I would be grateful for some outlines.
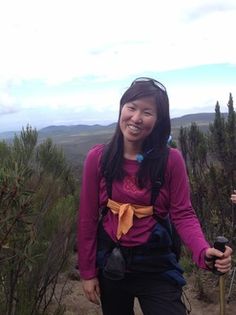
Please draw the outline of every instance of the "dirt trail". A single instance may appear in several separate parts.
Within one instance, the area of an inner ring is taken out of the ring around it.
[[[60,280],[58,286],[58,293],[64,284],[67,277],[68,279],[63,291],[62,302],[66,307],[66,311],[65,315],[102,315],[101,308],[88,301],[85,297],[79,279],[79,275],[74,268],[70,273],[64,274],[60,276]],[[207,294],[208,302],[203,302],[205,301],[197,299],[196,285],[196,281],[190,276],[187,280],[187,285],[185,286],[184,291],[190,302],[192,310],[190,314],[193,315],[215,315],[220,314],[219,297],[218,287],[216,282],[213,280],[211,284],[207,280],[208,286],[205,287],[205,291]],[[229,304],[226,303],[226,315],[236,315],[236,278],[234,284],[234,289],[231,296],[231,300]],[[140,309],[138,302],[136,300],[135,307],[135,315],[143,315]],[[228,275],[226,279],[226,283],[230,283],[230,275]],[[228,287],[226,290],[226,298],[228,293]]]

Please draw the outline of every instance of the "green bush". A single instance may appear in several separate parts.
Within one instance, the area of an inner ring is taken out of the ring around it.
[[[75,214],[74,179],[64,157],[63,152],[55,147],[49,139],[37,147],[37,132],[27,125],[19,137],[15,137],[13,144],[8,146],[4,142],[0,143],[0,159],[4,158],[0,171],[0,314],[13,315],[41,315],[47,313],[47,309],[53,297],[59,274],[66,266],[69,253],[72,249],[73,234],[75,226]],[[63,308],[57,307],[62,315]],[[46,160],[50,161],[49,165]]]

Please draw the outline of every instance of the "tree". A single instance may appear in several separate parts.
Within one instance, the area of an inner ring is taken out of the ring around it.
[[[34,315],[45,314],[52,299],[59,274],[65,266],[68,258],[68,253],[72,248],[73,234],[75,222],[75,212],[74,183],[73,176],[61,150],[52,144],[51,140],[46,141],[38,146],[37,141],[38,135],[36,130],[28,126],[22,129],[20,136],[15,136],[12,145],[8,145],[4,142],[0,142],[0,158],[4,157],[0,170],[0,314],[13,315]]]
[[[235,233],[236,219],[234,207],[230,201],[230,195],[235,188],[236,184],[236,119],[232,96],[230,93],[228,104],[228,112],[227,119],[221,114],[219,102],[216,103],[215,110],[215,118],[213,123],[209,125],[209,132],[205,134],[201,132],[195,122],[188,128],[181,128],[179,140],[181,150],[185,159],[190,179],[193,205],[200,219],[204,229],[209,239],[213,241],[218,234],[223,234],[232,239]]]

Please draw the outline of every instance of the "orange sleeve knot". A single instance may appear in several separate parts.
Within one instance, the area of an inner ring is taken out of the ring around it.
[[[148,206],[134,205],[129,203],[125,204],[116,202],[110,199],[108,199],[108,201],[107,205],[114,214],[118,215],[118,220],[117,235],[116,233],[117,239],[121,238],[122,234],[126,234],[132,226],[133,224],[133,217],[134,215],[139,218],[141,218],[152,215],[153,213],[153,206]]]

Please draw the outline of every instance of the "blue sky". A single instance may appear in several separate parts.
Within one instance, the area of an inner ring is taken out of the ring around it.
[[[170,100],[171,117],[181,116],[185,114],[201,112],[213,112],[217,100],[220,102],[222,111],[227,111],[227,103],[230,91],[236,97],[236,46],[233,33],[236,28],[236,2],[227,0],[167,0],[163,1],[155,0],[83,0],[9,0],[0,2],[0,132],[20,129],[28,124],[39,129],[49,125],[92,124],[96,123],[107,124],[117,120],[119,101],[122,94],[134,78],[141,76],[150,76],[156,78],[166,86]]]

